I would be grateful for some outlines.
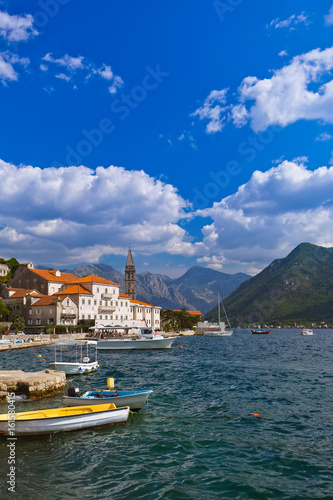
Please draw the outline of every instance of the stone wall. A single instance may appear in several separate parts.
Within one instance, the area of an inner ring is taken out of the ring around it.
[[[28,399],[34,399],[54,395],[65,388],[66,384],[66,376],[64,372],[46,369],[46,370],[38,372],[24,372],[21,370],[16,370],[0,371],[0,400],[5,401],[8,394],[15,393],[15,395],[26,395]]]

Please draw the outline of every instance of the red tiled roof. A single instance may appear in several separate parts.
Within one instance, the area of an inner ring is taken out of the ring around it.
[[[186,311],[188,314],[193,315],[199,315],[197,316],[201,315],[200,316],[202,315],[201,311]],[[174,312],[180,312],[180,310],[174,310]]]
[[[13,288],[9,290],[11,291],[16,290],[13,294],[8,297],[9,298],[19,298],[24,297],[27,295],[40,296],[42,295],[38,293],[40,292],[36,292],[35,289],[15,289]]]
[[[92,293],[82,286],[80,285],[74,285],[67,288],[65,289],[57,292],[52,295],[55,296],[61,295],[65,296],[67,295],[82,294],[87,294],[92,295]]]
[[[129,298],[131,297],[120,292],[119,293],[119,297]]]
[[[43,296],[37,301],[33,304],[32,303],[32,307],[37,306],[51,305],[51,304],[56,302],[57,300],[57,298],[53,296],[49,296],[45,295],[47,296]]]
[[[54,270],[48,271],[49,270],[29,269],[30,271],[35,273],[48,281],[57,282],[69,283],[74,282],[78,279],[75,275],[68,273],[64,273],[62,271],[60,276],[56,276],[55,273],[58,271]]]
[[[119,286],[119,284],[113,282],[97,276],[95,275],[90,275],[83,278],[77,278],[76,276],[75,283],[96,283],[109,284]]]
[[[135,300],[130,300],[131,303],[142,305],[146,305],[152,307],[158,307],[160,306],[153,305],[149,303],[141,301]]]

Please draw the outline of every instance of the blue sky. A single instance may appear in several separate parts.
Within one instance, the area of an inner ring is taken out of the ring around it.
[[[38,264],[73,267],[77,264],[103,262],[122,270],[129,244],[132,248],[138,269],[178,276],[194,264],[226,272],[257,273],[276,258],[283,257],[302,241],[333,247],[332,227],[333,149],[333,0],[321,1],[319,6],[308,0],[281,1],[237,0],[162,2],[98,2],[98,8],[88,0],[0,1],[0,176],[0,255]]]

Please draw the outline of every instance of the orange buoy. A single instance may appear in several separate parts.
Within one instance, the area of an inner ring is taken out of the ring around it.
[[[181,345],[178,347],[181,349],[184,347]]]
[[[261,418],[261,415],[257,413],[251,413],[250,415]]]

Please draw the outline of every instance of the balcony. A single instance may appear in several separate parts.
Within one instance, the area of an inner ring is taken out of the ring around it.
[[[98,309],[98,313],[112,313],[116,311],[116,307],[114,306],[99,306]]]
[[[76,319],[77,315],[72,313],[62,313],[61,315],[61,319]]]
[[[101,299],[108,300],[115,298],[115,294],[107,293],[102,293],[101,295]]]

